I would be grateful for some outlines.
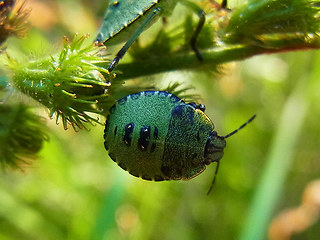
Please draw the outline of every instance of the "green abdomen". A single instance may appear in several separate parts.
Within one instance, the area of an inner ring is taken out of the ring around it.
[[[105,146],[108,151],[111,158],[121,167],[133,175],[148,180],[188,179],[198,174],[204,170],[203,156],[205,143],[213,127],[212,123],[203,113],[198,111],[175,96],[166,92],[160,92],[148,91],[131,95],[119,100],[112,109],[106,124],[105,137]]]

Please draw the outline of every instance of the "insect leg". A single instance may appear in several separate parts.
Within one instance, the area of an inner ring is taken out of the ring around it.
[[[187,1],[182,1],[181,3],[193,10],[198,16],[199,17],[199,21],[195,30],[191,38],[190,43],[191,47],[195,53],[198,59],[202,62],[203,58],[199,50],[196,45],[197,39],[202,29],[205,22],[206,16],[205,12],[197,5],[195,3]]]
[[[159,14],[161,13],[161,9],[160,8],[156,8],[148,15],[146,17],[141,24],[130,38],[120,50],[116,55],[116,56],[112,61],[109,66],[108,69],[109,72],[112,72],[119,62],[123,57],[133,43],[140,35],[151,21]]]
[[[190,44],[198,59],[201,61],[203,60],[203,58],[199,50],[196,45],[196,42],[200,32],[201,32],[203,26],[205,22],[205,12],[201,9],[199,13],[198,11],[199,21],[195,31],[194,32],[192,37],[190,41]]]
[[[216,168],[212,182],[207,193],[208,196],[212,190],[215,183],[217,174],[219,169],[220,163],[220,161],[216,161],[217,163]]]
[[[223,0],[221,4],[221,8],[224,9],[228,9],[227,6],[227,0]]]
[[[214,0],[209,0],[209,1],[216,9],[221,10],[222,10],[222,9],[227,11],[231,11],[232,10],[227,7],[227,0],[222,0],[221,4],[218,3]]]

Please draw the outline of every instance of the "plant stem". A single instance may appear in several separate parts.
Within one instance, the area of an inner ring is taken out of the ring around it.
[[[260,54],[270,54],[291,51],[317,49],[320,47],[320,39],[316,36],[307,40],[299,38],[287,40],[278,39],[276,40],[268,41],[268,45],[225,45],[201,51],[204,61],[199,61],[193,52],[184,52],[155,58],[141,59],[136,59],[132,62],[128,63],[118,64],[117,70],[122,73],[117,75],[117,80],[125,80],[143,76],[178,70],[196,70],[207,69],[211,65],[213,70],[215,70],[217,65],[223,64],[229,62],[242,60]]]

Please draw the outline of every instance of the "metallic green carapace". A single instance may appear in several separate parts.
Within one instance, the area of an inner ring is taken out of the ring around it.
[[[156,8],[161,9],[161,15],[166,16],[170,15],[177,1],[167,0],[121,0],[116,1],[110,1],[108,8],[106,10],[103,22],[100,29],[97,37],[97,41],[107,43],[108,45],[117,44],[121,42],[126,41],[132,36],[134,32],[146,17],[150,13]],[[159,15],[151,22],[147,24],[150,25],[156,20],[157,20],[160,14],[156,14]]]
[[[105,147],[109,152],[110,157],[122,168],[134,176],[149,180],[161,181],[164,180],[188,180],[198,175],[205,169],[207,165],[213,162],[219,162],[223,155],[223,151],[226,145],[225,138],[217,135],[214,130],[214,126],[210,119],[204,114],[204,104],[197,105],[193,103],[188,104],[177,97],[167,92],[161,91],[145,91],[122,98],[111,108],[109,116],[107,120],[104,137],[105,139]]]
[[[114,69],[133,43],[140,35],[144,31],[156,21],[161,16],[165,17],[171,15],[172,12],[175,6],[178,2],[183,4],[192,9],[199,15],[199,21],[197,26],[190,41],[191,47],[200,61],[202,57],[196,45],[196,41],[205,21],[205,13],[198,5],[188,0],[111,0],[107,9],[106,8],[105,16],[96,39],[97,43],[103,43],[106,45],[111,45],[120,43],[124,41],[126,42],[116,55],[112,62],[110,64],[108,69],[110,73]]]

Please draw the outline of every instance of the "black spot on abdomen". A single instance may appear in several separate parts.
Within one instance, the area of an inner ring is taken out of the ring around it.
[[[140,129],[140,136],[138,140],[138,148],[142,151],[146,151],[149,144],[150,138],[150,126],[146,126]]]
[[[200,131],[198,131],[197,134],[197,141],[199,142],[201,140],[200,135]]]
[[[125,128],[125,133],[123,137],[123,140],[124,142],[128,147],[131,146],[132,138],[132,133],[134,129],[134,123],[130,123],[126,125]]]
[[[154,139],[157,139],[158,137],[158,129],[159,128],[155,127],[154,132]]]

